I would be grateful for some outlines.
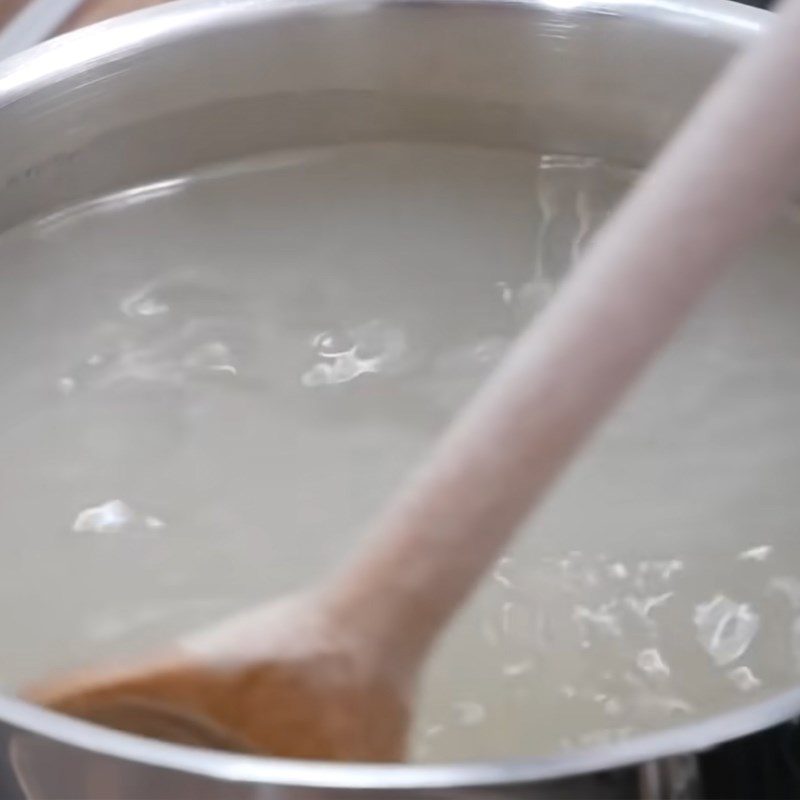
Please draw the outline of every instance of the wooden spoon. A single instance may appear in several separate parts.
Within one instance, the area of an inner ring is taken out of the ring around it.
[[[569,459],[719,273],[785,203],[800,171],[800,0],[792,0],[767,33],[729,69],[598,236],[550,306],[521,337],[499,369],[452,426],[427,461],[378,519],[372,536],[345,569],[306,594],[274,602],[177,643],[170,651],[120,669],[100,668],[29,690],[27,697],[62,712],[150,736],[208,746],[301,758],[389,761],[404,757],[412,697],[419,670],[433,641]]]

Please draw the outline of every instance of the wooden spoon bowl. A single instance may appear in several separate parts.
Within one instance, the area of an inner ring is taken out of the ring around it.
[[[171,742],[236,752],[318,760],[397,761],[404,759],[410,716],[411,686],[406,680],[368,660],[370,647],[355,647],[318,624],[308,625],[310,606],[285,599],[186,641],[168,653],[125,667],[83,672],[27,690],[26,698],[57,711],[118,730]],[[239,641],[232,649],[227,643],[232,635]],[[258,646],[268,642],[269,651]]]

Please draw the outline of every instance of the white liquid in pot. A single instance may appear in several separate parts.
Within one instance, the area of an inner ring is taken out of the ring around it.
[[[0,454],[0,629],[3,639],[0,679],[9,688],[73,666],[135,652],[261,599],[311,583],[354,545],[365,523],[499,356],[521,325],[543,305],[588,236],[624,192],[631,173],[591,161],[441,146],[367,145],[279,155],[125,193],[8,232],[0,237]],[[538,755],[685,722],[762,696],[797,680],[800,642],[800,225],[789,217],[714,294],[570,473],[449,634],[429,670],[414,747],[419,758],[436,760]]]

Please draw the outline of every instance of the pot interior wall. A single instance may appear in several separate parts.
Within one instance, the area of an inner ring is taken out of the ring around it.
[[[460,7],[457,17],[446,6],[388,5],[365,14],[345,3],[336,12],[307,6],[216,25],[221,12],[212,4],[198,7],[195,26],[173,27],[170,19],[180,11],[162,10],[157,19],[146,12],[100,33],[82,31],[42,46],[36,58],[11,59],[0,71],[0,230],[85,199],[140,183],[159,180],[208,164],[281,148],[369,140],[440,141],[603,157],[620,164],[641,165],[654,153],[738,43],[758,26],[727,17],[725,4],[716,14],[671,14],[643,7],[622,15],[611,9],[530,8],[520,4]]]

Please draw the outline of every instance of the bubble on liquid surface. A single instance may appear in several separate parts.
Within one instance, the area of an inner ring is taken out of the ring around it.
[[[720,666],[733,662],[744,654],[752,642],[759,628],[759,616],[747,603],[737,603],[725,595],[719,594],[707,602],[697,605],[694,614],[694,619],[698,639],[713,660]]]
[[[93,332],[93,350],[76,361],[58,381],[58,390],[67,397],[80,391],[97,394],[109,391],[129,390],[133,386],[156,385],[167,391],[180,391],[192,380],[221,375],[236,376],[257,349],[257,332],[242,301],[192,270],[163,276],[128,294],[119,304],[120,313],[106,321]]]
[[[508,557],[504,557],[498,560],[492,573],[492,577],[502,586],[508,589],[513,588],[514,584],[512,574],[513,560]]]
[[[519,661],[507,663],[502,666],[502,674],[508,678],[516,678],[527,674],[533,670],[534,666],[533,661],[528,659],[528,660]]]
[[[235,359],[230,347],[224,341],[211,341],[199,345],[188,353],[182,363],[191,371],[229,374],[236,376],[239,371],[234,363]]]
[[[152,322],[162,324],[170,320],[181,319],[185,320],[202,318],[231,316],[239,310],[239,303],[228,291],[206,277],[200,271],[193,269],[179,269],[158,277],[126,295],[119,304],[119,309],[125,317],[144,322]]]
[[[729,670],[726,674],[731,681],[740,691],[745,692],[751,691],[761,686],[762,682],[753,672],[749,667],[742,665]]]
[[[618,637],[622,635],[621,621],[617,612],[618,602],[613,600],[593,608],[578,604],[573,611],[573,620],[584,630],[591,630],[609,636]]]
[[[668,591],[660,594],[641,597],[629,595],[624,598],[625,604],[636,614],[642,619],[647,621],[651,621],[650,616],[652,611],[663,605],[676,594],[672,591]]]
[[[744,561],[752,561],[763,562],[769,557],[773,549],[771,545],[762,545],[750,548],[743,551],[738,554],[737,559]]]
[[[649,648],[638,652],[636,659],[637,666],[648,675],[662,678],[669,677],[671,670],[664,660],[660,652],[655,648]]]
[[[73,377],[67,376],[60,377],[57,382],[57,388],[62,395],[70,395],[76,390],[76,381]]]
[[[312,346],[319,360],[301,376],[301,383],[309,388],[345,383],[353,380],[362,375],[397,371],[408,351],[405,333],[401,328],[381,320],[373,320],[342,332],[326,331],[317,334],[312,341]]]
[[[673,576],[682,571],[685,567],[684,562],[680,559],[667,559],[663,560],[646,560],[639,563],[638,568],[638,578],[642,580],[653,579],[664,582],[668,582]]]
[[[629,573],[625,564],[621,562],[616,562],[608,566],[608,572],[611,577],[622,579],[627,578]]]
[[[72,528],[75,532],[106,533],[115,533],[124,530],[133,520],[135,515],[132,509],[127,504],[120,500],[111,500],[100,505],[87,508],[80,512],[73,523]]]
[[[78,513],[72,525],[72,530],[79,533],[90,533],[107,534],[128,533],[144,529],[150,531],[156,531],[165,527],[165,522],[156,516],[138,514],[133,508],[123,501],[118,499],[113,499],[99,505],[88,507]]]
[[[171,308],[166,302],[160,301],[156,297],[138,293],[125,299],[121,302],[121,309],[123,313],[130,317],[151,317],[167,313]]]

